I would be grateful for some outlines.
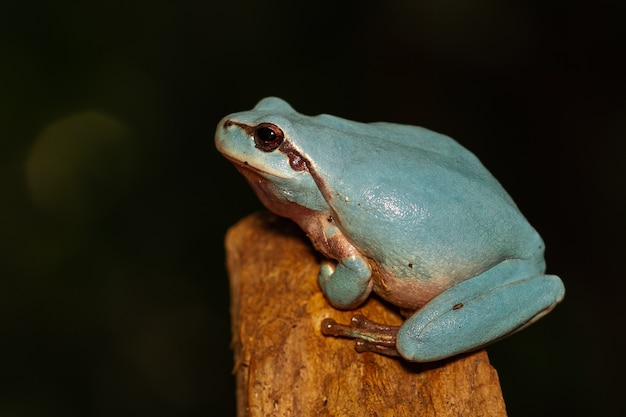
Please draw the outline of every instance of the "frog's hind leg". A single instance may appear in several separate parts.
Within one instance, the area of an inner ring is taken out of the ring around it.
[[[407,320],[402,326],[397,335],[397,348],[400,355],[411,361],[422,362],[434,361],[468,351],[478,349],[525,327],[549,312],[564,297],[564,288],[560,278],[552,275],[536,275],[537,271],[527,260],[508,260],[479,275],[455,285],[434,298]]]

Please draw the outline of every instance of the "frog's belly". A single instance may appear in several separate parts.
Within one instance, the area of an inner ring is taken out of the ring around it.
[[[374,280],[373,291],[388,302],[401,308],[401,309],[414,311],[420,308],[436,296],[452,286],[458,281],[451,277],[446,276],[432,277],[418,277],[396,278],[390,271],[381,266],[373,265],[373,282]]]

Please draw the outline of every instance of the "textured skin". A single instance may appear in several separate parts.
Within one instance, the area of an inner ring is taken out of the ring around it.
[[[215,145],[243,173],[266,207],[280,215],[291,218],[305,230],[316,248],[330,260],[322,264],[319,283],[330,303],[339,308],[353,308],[365,300],[372,290],[404,311],[415,311],[398,331],[396,348],[401,355],[410,361],[432,361],[484,346],[531,323],[548,312],[563,298],[564,288],[559,277],[544,274],[543,242],[505,191],[474,155],[449,137],[418,127],[386,123],[359,123],[328,115],[310,116],[301,115],[279,98],[265,98],[252,110],[229,115],[218,124]],[[268,131],[260,129],[267,126],[282,139],[274,150],[263,140]]]

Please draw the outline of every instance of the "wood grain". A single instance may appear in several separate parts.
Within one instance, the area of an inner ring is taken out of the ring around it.
[[[319,325],[326,316],[346,324],[356,312],[382,323],[399,324],[402,320],[393,307],[373,297],[362,307],[353,311],[339,311],[329,305],[317,285],[319,257],[301,231],[291,222],[266,213],[256,213],[243,219],[229,230],[226,237],[227,266],[230,278],[232,327],[237,385],[238,416],[417,416],[507,416],[496,370],[491,366],[485,350],[436,363],[418,364],[371,353],[356,353],[353,341],[322,336]]]

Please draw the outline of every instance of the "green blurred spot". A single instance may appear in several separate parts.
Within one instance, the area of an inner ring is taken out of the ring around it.
[[[90,112],[70,116],[54,122],[43,130],[33,145],[25,162],[27,184],[33,203],[40,209],[55,215],[88,218],[98,215],[114,204],[126,189],[132,176],[133,164],[132,138],[128,130],[123,124],[111,117],[97,112]]]

